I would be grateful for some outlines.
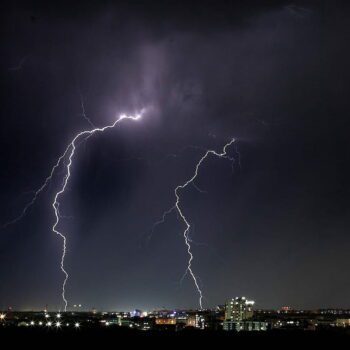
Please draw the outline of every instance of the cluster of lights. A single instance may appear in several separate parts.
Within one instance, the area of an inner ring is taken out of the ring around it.
[[[46,324],[47,327],[55,326],[57,328],[61,328],[63,325],[63,323],[60,321],[53,322],[49,321]],[[80,323],[79,322],[75,322],[77,323],[74,323],[74,328],[78,328],[80,327]],[[42,326],[43,324],[44,323],[40,321],[39,323],[38,321],[38,325]],[[29,324],[31,325],[35,325],[34,321],[33,321]],[[71,325],[68,323],[65,324],[68,327]]]
[[[24,323],[24,325],[29,326],[36,326],[34,325],[40,326],[53,327],[60,328],[65,325],[67,327],[71,326],[68,322],[64,324],[61,320],[62,316],[61,313],[57,313],[56,316],[56,321],[51,321],[49,320],[50,316],[46,311],[45,313],[46,322],[40,321],[35,322],[37,321],[32,320],[28,323]],[[80,328],[80,322],[76,322],[72,324],[75,329]],[[1,321],[5,320],[6,316],[6,314],[2,313],[0,315],[0,321]]]

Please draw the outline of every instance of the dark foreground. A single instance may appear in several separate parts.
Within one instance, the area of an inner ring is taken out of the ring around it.
[[[253,344],[258,346],[265,345],[283,347],[293,345],[299,347],[305,345],[309,345],[313,347],[317,344],[321,345],[342,344],[350,344],[350,329],[340,329],[317,331],[284,331],[252,332],[236,332],[185,330],[177,332],[169,331],[140,331],[119,327],[113,327],[106,329],[98,327],[75,329],[54,329],[22,327],[0,327],[0,338],[2,342],[10,342],[12,346],[24,344],[27,347],[33,345],[37,346],[51,344],[57,346],[64,345],[68,345],[87,346],[95,346],[100,349],[102,344],[149,344],[157,348],[158,346],[162,348],[175,345],[175,344],[184,346],[188,343],[194,342],[198,345],[219,344],[225,343],[237,345],[244,345]]]

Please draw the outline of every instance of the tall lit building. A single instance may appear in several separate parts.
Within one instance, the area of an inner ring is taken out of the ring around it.
[[[231,321],[240,322],[249,319],[253,317],[253,309],[254,301],[247,300],[245,297],[237,297],[235,298],[230,300],[226,302],[225,307],[225,321]]]
[[[253,309],[254,301],[248,300],[244,297],[237,297],[226,302],[225,307],[225,319],[223,323],[223,329],[229,331],[256,331],[267,330],[268,326],[267,322],[261,322],[253,319],[254,314]]]

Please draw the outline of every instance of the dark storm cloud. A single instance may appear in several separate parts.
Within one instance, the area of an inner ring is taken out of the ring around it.
[[[62,224],[68,235],[67,267],[71,275],[66,294],[72,303],[83,303],[87,308],[174,307],[197,306],[197,299],[192,282],[187,279],[181,287],[179,280],[186,266],[186,252],[181,234],[182,225],[173,216],[148,239],[149,228],[174,201],[173,188],[190,176],[202,152],[194,148],[182,148],[189,145],[220,148],[231,137],[236,137],[242,168],[236,162],[233,173],[228,162],[212,159],[204,166],[197,184],[209,193],[203,194],[190,190],[183,194],[183,205],[196,229],[192,234],[196,258],[194,269],[201,278],[207,305],[214,305],[233,295],[247,294],[266,307],[289,303],[294,306],[309,307],[345,304],[349,286],[346,274],[339,272],[339,266],[348,267],[348,188],[346,83],[348,74],[347,24],[348,12],[326,2],[319,4],[279,2],[272,6],[266,2],[201,1],[188,3],[180,1],[145,2],[50,4],[13,3],[3,11],[3,37],[1,71],[2,110],[1,115],[1,217],[3,222],[20,211],[29,196],[25,192],[38,187],[57,157],[76,132],[90,127],[82,116],[80,94],[84,99],[86,113],[96,126],[110,123],[120,111],[131,112],[146,106],[149,110],[141,123],[126,123],[118,129],[92,138],[77,151],[69,190],[62,201],[62,212],[73,217]],[[41,307],[46,303],[59,306],[61,276],[58,267],[61,244],[50,232],[53,219],[50,202],[60,180],[59,176],[21,223],[2,232],[1,245],[2,306]],[[178,157],[166,157],[177,152]]]

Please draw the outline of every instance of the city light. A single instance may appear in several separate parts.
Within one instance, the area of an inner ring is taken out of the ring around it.
[[[6,318],[6,314],[2,313],[0,315],[0,320],[4,320]]]
[[[122,327],[143,331],[156,330],[168,331],[170,329],[180,331],[189,327],[204,330],[243,331],[269,331],[274,329],[285,330],[319,330],[320,319],[322,319],[322,328],[336,329],[345,328],[350,331],[350,309],[293,310],[293,314],[280,312],[280,309],[254,309],[254,302],[247,298],[235,297],[214,308],[200,309],[170,309],[148,311],[136,310],[132,312],[98,312],[93,318],[89,312],[78,316],[72,314],[73,319],[63,321],[66,315],[61,314],[61,319],[56,318],[58,314],[52,314],[53,319],[42,322],[42,316],[35,312],[13,312],[9,318],[7,313],[6,325],[11,326],[27,327],[31,329],[41,326],[64,333],[70,329],[78,330],[81,326],[81,322],[86,322],[91,330],[99,328],[107,330]],[[5,314],[3,313],[1,317],[3,320]],[[135,317],[135,312],[140,316]]]
[[[61,314],[59,313],[55,316],[59,319],[61,318]]]

